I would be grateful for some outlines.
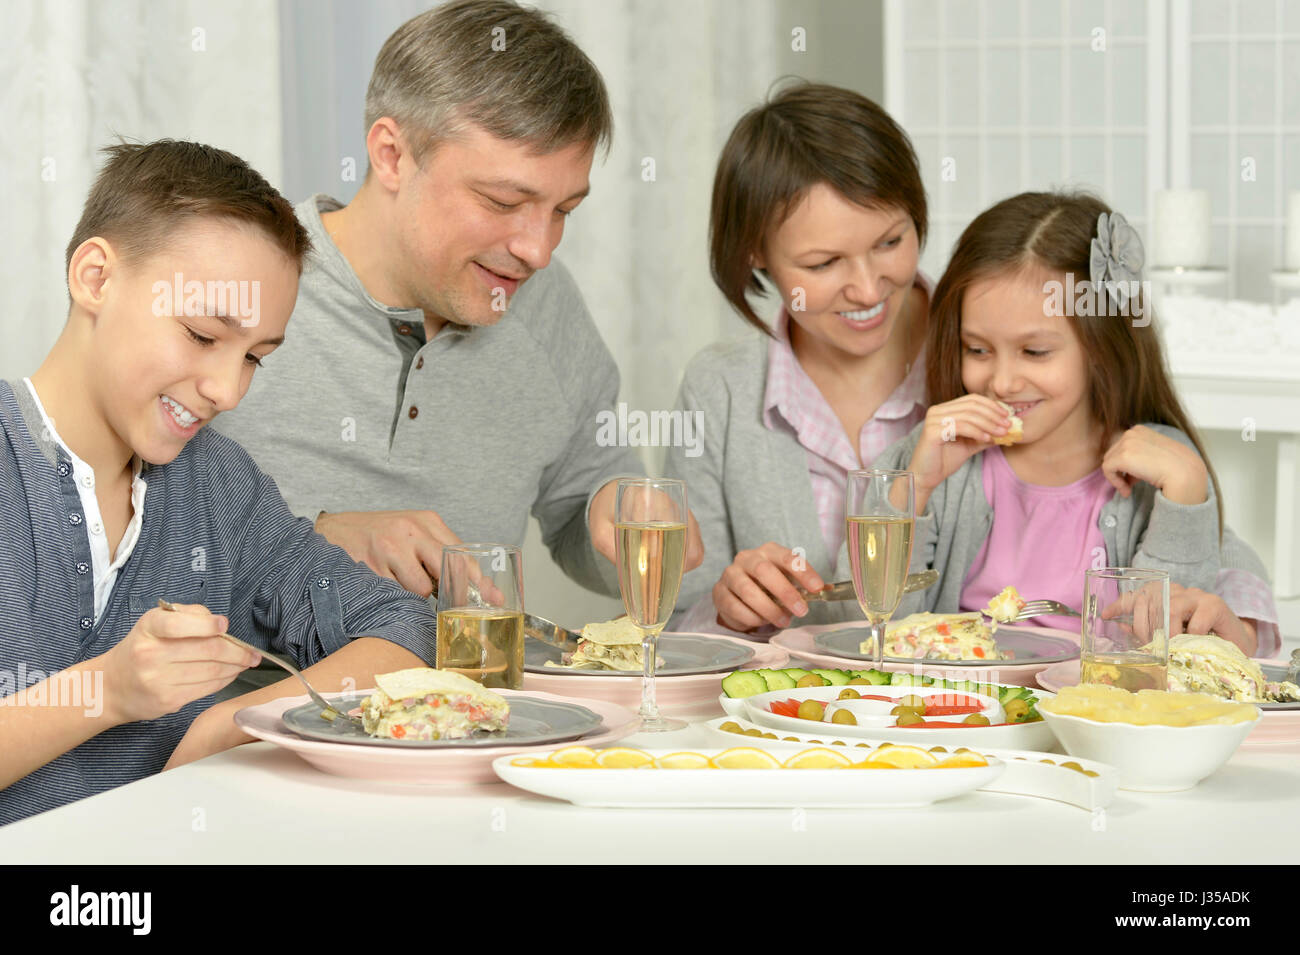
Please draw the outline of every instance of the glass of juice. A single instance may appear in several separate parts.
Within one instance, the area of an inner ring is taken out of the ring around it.
[[[436,668],[460,673],[487,687],[517,689],[522,687],[524,660],[522,558],[518,546],[491,543],[464,543],[443,547],[440,578],[438,582]]]
[[[1167,686],[1170,580],[1166,571],[1131,568],[1101,568],[1086,571],[1081,634],[1081,683],[1108,684],[1134,692],[1143,689],[1166,690]]]
[[[660,732],[684,728],[684,721],[661,717],[655,698],[655,674],[658,636],[674,610],[680,586],[685,556],[688,520],[686,487],[683,481],[664,479],[619,479],[616,490],[616,560],[620,589],[627,615],[642,635],[643,667],[641,717],[641,732]]]
[[[877,668],[883,662],[886,625],[900,602],[910,563],[915,519],[914,474],[905,470],[850,470],[848,477],[846,504],[846,536],[852,581],[859,604],[870,625],[873,661]]]

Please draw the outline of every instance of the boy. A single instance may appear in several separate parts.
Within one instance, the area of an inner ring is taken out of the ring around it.
[[[212,695],[261,658],[219,638],[224,631],[291,658],[319,689],[365,684],[373,674],[433,660],[434,618],[426,603],[353,561],[290,513],[274,484],[240,447],[204,426],[240,401],[259,362],[283,341],[309,242],[290,205],[257,173],[232,154],[191,142],[112,146],[67,251],[70,316],[55,346],[31,379],[0,385],[0,697],[0,823],[6,823],[247,741],[230,719],[241,706],[302,692],[292,678],[213,707]],[[156,609],[160,597],[181,605],[176,613]]]

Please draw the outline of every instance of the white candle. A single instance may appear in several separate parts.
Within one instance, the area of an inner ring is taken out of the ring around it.
[[[1158,267],[1201,267],[1209,265],[1211,232],[1209,192],[1203,190],[1181,189],[1160,191],[1155,194],[1154,218],[1154,264]]]
[[[1289,192],[1286,234],[1286,246],[1285,265],[1286,269],[1300,271],[1300,190]]]

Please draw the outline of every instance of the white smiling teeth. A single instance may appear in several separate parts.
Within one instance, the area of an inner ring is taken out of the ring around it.
[[[840,312],[841,315],[853,321],[864,321],[872,319],[880,313],[885,303],[882,301],[871,309],[845,312]]]
[[[160,398],[169,409],[174,420],[183,428],[189,427],[199,419],[187,411],[184,406],[165,395]]]

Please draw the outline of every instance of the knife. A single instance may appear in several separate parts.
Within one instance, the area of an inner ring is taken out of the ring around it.
[[[571,653],[577,651],[579,635],[548,620],[532,614],[524,614],[524,631],[525,635],[567,653]]]
[[[798,592],[805,601],[825,601],[856,600],[856,595],[852,581],[842,581],[831,584],[817,592],[809,592],[800,588]],[[917,573],[908,575],[904,584],[903,593],[909,593],[926,589],[935,583],[939,576],[936,570],[930,569]]]

